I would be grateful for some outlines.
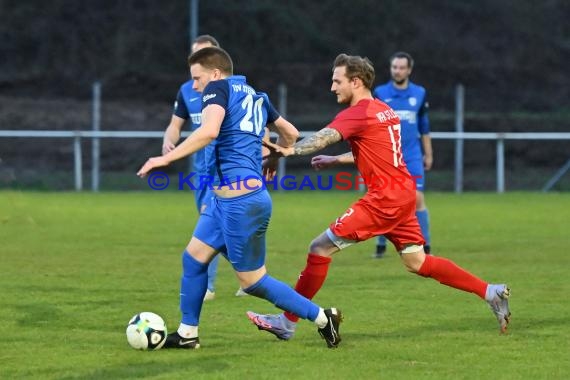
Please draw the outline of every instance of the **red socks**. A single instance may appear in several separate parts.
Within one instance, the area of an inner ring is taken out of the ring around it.
[[[332,260],[330,257],[320,256],[313,253],[309,253],[307,259],[307,264],[305,268],[301,273],[294,289],[300,294],[309,299],[312,299],[322,286],[326,278],[329,266]],[[283,313],[286,317],[286,318],[293,322],[297,322],[299,318],[295,315],[288,312]]]
[[[440,257],[426,255],[425,261],[418,272],[418,274],[424,277],[430,277],[445,285],[468,292],[474,293],[484,300],[488,283],[482,280],[458,266],[450,260]]]
[[[484,299],[488,284],[482,280],[458,266],[450,260],[440,257],[426,255],[425,261],[418,272],[418,274],[424,277],[430,277],[445,285],[468,292],[473,293]],[[301,273],[294,289],[300,294],[309,299],[312,299],[322,286],[326,278],[329,266],[332,260],[330,257],[320,256],[313,253],[309,253],[307,259],[307,264],[305,268]],[[289,321],[297,322],[299,318],[295,315],[288,312],[283,313]]]

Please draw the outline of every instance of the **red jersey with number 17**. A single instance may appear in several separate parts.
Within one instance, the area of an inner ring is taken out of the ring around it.
[[[402,158],[400,128],[400,120],[394,111],[388,105],[377,99],[363,99],[356,104],[340,112],[327,127],[337,130],[349,144],[357,167],[368,187],[368,191],[364,198],[369,199],[371,207],[380,208],[401,206],[415,200],[415,183],[408,171]]]

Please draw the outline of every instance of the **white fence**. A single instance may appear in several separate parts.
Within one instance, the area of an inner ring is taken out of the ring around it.
[[[73,140],[73,150],[75,189],[80,192],[83,188],[82,139],[92,139],[93,145],[99,147],[99,139],[110,138],[126,138],[130,139],[137,138],[163,138],[164,131],[82,131],[18,130],[0,130],[0,138],[68,138]],[[496,140],[496,191],[502,194],[505,190],[505,141],[510,140],[570,140],[570,133],[561,132],[557,133],[493,133],[487,132],[483,133],[475,132],[433,132],[429,135],[434,139],[454,140],[459,143],[468,140]],[[455,192],[462,192],[463,186],[463,153],[462,144],[456,144],[455,155]],[[99,149],[93,149],[92,190],[97,192],[99,188]],[[570,167],[570,156],[569,161],[545,186],[543,190],[547,191]],[[281,160],[280,172],[284,174],[286,167],[285,160]],[[314,133],[313,131],[301,131],[301,137],[305,137]],[[183,132],[182,137],[188,136],[190,132]]]

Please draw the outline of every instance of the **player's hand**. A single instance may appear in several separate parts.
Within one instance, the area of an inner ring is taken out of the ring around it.
[[[425,170],[428,171],[430,170],[433,164],[433,156],[431,155],[424,155],[423,159],[424,167]]]
[[[265,158],[262,163],[263,175],[267,181],[272,181],[275,176],[277,172],[278,162],[278,158],[268,157],[270,158]]]
[[[163,143],[162,150],[162,154],[164,155],[170,152],[171,151],[175,148],[175,144],[171,143],[173,142],[166,141]]]
[[[286,157],[294,154],[294,147],[283,147],[269,141],[262,141],[262,143],[265,147],[269,149],[269,153],[270,152],[268,156],[264,156],[263,158],[267,158],[271,157],[273,158]]]
[[[169,165],[170,162],[162,156],[158,156],[156,157],[152,157],[147,160],[147,161],[141,168],[137,173],[138,176],[142,178],[146,176],[152,169]]]
[[[314,169],[318,171],[324,169],[329,168],[337,164],[337,160],[336,156],[320,155],[316,156],[311,159],[311,164]]]

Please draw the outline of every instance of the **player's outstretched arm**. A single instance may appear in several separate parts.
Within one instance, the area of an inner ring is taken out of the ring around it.
[[[342,136],[336,129],[328,128],[324,128],[316,133],[302,140],[294,145],[293,150],[293,155],[307,155],[323,149],[326,147],[342,140]]]
[[[295,126],[284,118],[280,116],[279,118],[272,123],[268,124],[269,130],[278,133],[277,145],[285,147],[289,147],[293,146],[296,142],[299,136],[299,132]]]
[[[347,152],[347,153],[340,155],[335,156],[321,155],[316,156],[312,158],[311,163],[312,167],[317,171],[335,166],[341,164],[354,164],[354,158],[352,152]]]
[[[335,156],[338,164],[354,164],[355,162],[354,157],[352,152],[348,152],[341,155]]]
[[[162,156],[156,157],[151,157],[141,168],[137,173],[138,176],[143,177],[154,168],[166,166],[172,162],[192,154],[201,149],[207,145],[218,136],[222,122],[225,116],[225,109],[217,104],[210,104],[202,112],[202,126],[196,130],[183,142],[170,152]]]
[[[211,104],[206,106],[202,111],[202,123],[201,127],[197,129],[183,142],[172,151],[165,155],[165,158],[170,162],[172,162],[190,155],[205,147],[210,143],[218,136],[222,122],[225,116],[225,110],[223,107],[216,104]]]
[[[264,141],[263,143],[270,151],[270,157],[276,157],[296,155],[307,155],[323,149],[327,146],[342,140],[342,136],[337,130],[330,128],[323,128],[323,129],[312,135],[298,142],[292,147],[282,147],[273,143]]]

